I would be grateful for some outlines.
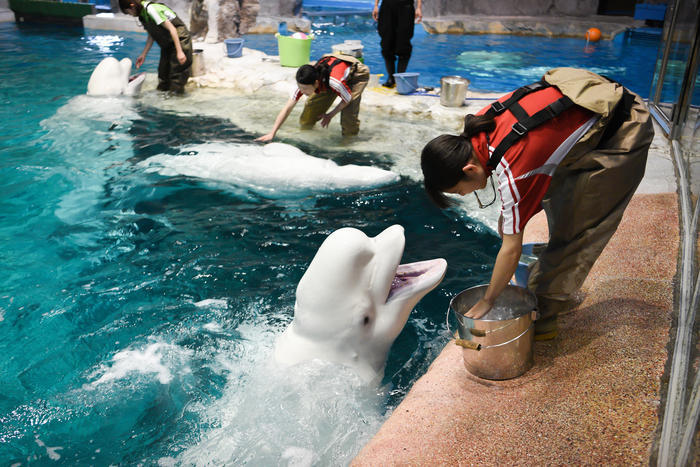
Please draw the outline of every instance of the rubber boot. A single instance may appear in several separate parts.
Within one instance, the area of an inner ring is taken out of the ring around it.
[[[407,67],[410,57],[409,58],[399,57],[397,65],[397,72],[399,73],[403,73],[406,71]]]
[[[558,332],[557,315],[544,318],[542,318],[535,321],[534,332],[534,341],[544,341],[553,339],[558,336]]]
[[[395,74],[395,62],[393,57],[390,59],[385,57],[385,64],[387,72],[388,78],[386,82],[381,85],[388,88],[395,88],[394,72]]]

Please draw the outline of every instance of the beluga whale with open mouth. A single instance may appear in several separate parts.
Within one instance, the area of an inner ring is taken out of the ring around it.
[[[146,73],[142,72],[130,77],[132,62],[129,58],[124,58],[120,61],[113,57],[106,57],[95,68],[92,73],[87,86],[87,94],[94,96],[110,96],[110,97],[123,95],[128,96],[135,96],[139,94],[142,85],[146,77]]]
[[[330,234],[322,244],[299,283],[297,289],[293,321],[278,338],[275,345],[275,360],[284,365],[293,365],[307,360],[318,359],[348,366],[368,383],[379,383],[383,375],[389,349],[404,327],[412,310],[421,298],[437,286],[446,274],[447,261],[441,258],[400,265],[405,245],[404,228],[394,224],[372,239],[355,228],[342,228]]]

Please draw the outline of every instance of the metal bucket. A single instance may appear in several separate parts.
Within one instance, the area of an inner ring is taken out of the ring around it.
[[[470,81],[468,79],[458,76],[446,76],[441,78],[440,82],[441,86],[440,97],[440,101],[441,105],[449,107],[461,107],[463,104]]]
[[[514,378],[523,374],[533,366],[534,322],[538,317],[536,296],[527,289],[511,285],[507,286],[496,300],[491,310],[480,319],[473,319],[463,316],[485,293],[489,285],[481,285],[464,290],[451,300],[450,308],[459,322],[457,345],[463,346],[463,358],[466,369],[475,376],[491,380],[502,380]]]
[[[204,60],[203,49],[193,49],[192,59],[191,76],[196,77],[200,76],[206,73],[204,64]]]

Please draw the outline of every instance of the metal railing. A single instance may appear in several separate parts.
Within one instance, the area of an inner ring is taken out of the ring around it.
[[[671,150],[676,172],[679,200],[681,240],[679,266],[679,291],[677,301],[678,316],[673,349],[671,356],[669,381],[664,408],[661,433],[658,445],[657,466],[686,466],[692,457],[691,451],[700,412],[700,371],[696,371],[694,382],[689,386],[689,378],[693,370],[691,357],[696,343],[693,332],[700,294],[700,276],[697,265],[698,219],[700,215],[700,203],[692,201],[699,193],[693,193],[695,184],[692,178],[691,163],[700,160],[698,152],[698,132],[700,89],[696,89],[700,51],[700,0],[670,0],[663,29],[662,39],[650,96],[650,111],[671,141]]]

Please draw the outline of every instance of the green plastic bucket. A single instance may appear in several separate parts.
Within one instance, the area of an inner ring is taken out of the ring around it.
[[[299,39],[288,36],[284,36],[276,33],[278,43],[280,62],[281,66],[292,67],[299,67],[310,62],[310,49],[313,36],[309,35],[306,39]]]

